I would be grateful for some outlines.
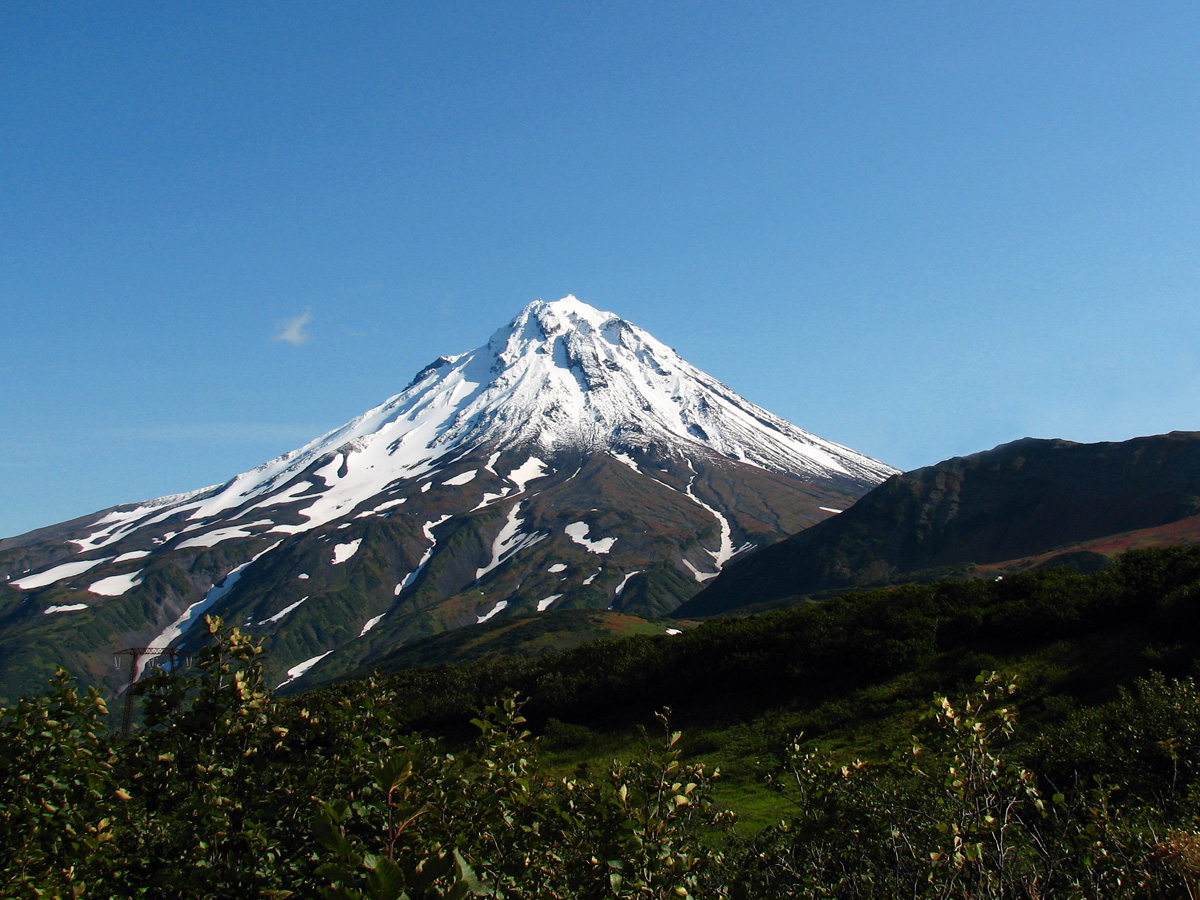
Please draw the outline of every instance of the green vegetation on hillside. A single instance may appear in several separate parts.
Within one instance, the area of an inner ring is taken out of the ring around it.
[[[126,739],[106,731],[104,702],[60,677],[47,691],[0,712],[0,895],[81,897],[580,898],[1189,897],[1200,885],[1200,694],[1190,679],[1200,655],[1200,548],[1131,553],[1089,577],[1051,569],[996,581],[911,586],[743,620],[721,620],[676,636],[605,641],[538,659],[412,670],[279,699],[264,688],[255,642],[212,621],[213,643],[198,655],[193,677],[156,675],[142,683],[145,723]],[[713,768],[681,753],[687,748],[753,770],[746,758],[759,755],[780,815],[766,828],[740,829]],[[624,736],[666,704],[675,707],[645,738]]]
[[[1129,552],[1101,572],[1085,576],[1063,568],[1033,571],[994,580],[949,581],[847,595],[827,602],[747,617],[714,620],[679,634],[596,641],[565,653],[400,671],[379,679],[398,699],[397,714],[414,728],[452,729],[489,699],[512,691],[530,699],[525,714],[537,725],[551,719],[603,729],[634,725],[660,706],[672,707],[676,722],[686,729],[729,727],[768,713],[776,719],[784,713],[811,736],[904,707],[916,709],[935,691],[962,690],[982,668],[1005,668],[1023,674],[1026,700],[1038,718],[1052,718],[1077,702],[1095,703],[1154,669],[1175,676],[1195,675],[1193,660],[1200,658],[1200,547]],[[360,687],[353,680],[326,689],[351,699]]]

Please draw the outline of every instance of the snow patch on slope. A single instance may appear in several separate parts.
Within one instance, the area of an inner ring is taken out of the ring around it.
[[[330,650],[306,660],[288,669],[286,673],[287,679],[276,686],[275,690],[278,690],[286,685],[291,683],[304,675],[314,666],[334,651]]]
[[[393,595],[398,596],[402,591],[413,583],[421,573],[433,556],[437,545],[437,540],[432,530],[452,517],[448,515],[444,515],[438,519],[427,522],[423,525],[422,530],[431,543],[419,561],[417,567],[396,585]]]
[[[632,469],[634,472],[641,473],[641,471],[634,459],[627,454],[621,452],[613,451],[611,454],[615,459]]]
[[[480,502],[474,507],[472,511],[487,507],[493,503],[508,496],[512,492],[512,488],[505,486],[499,493],[485,492]]]
[[[614,594],[614,601],[620,598],[623,593],[628,582],[635,576],[641,573],[642,570],[635,570],[625,575],[617,587]]]
[[[687,567],[697,582],[704,583],[718,576],[719,572],[714,572],[708,573],[702,572],[693,564],[689,560],[685,559],[683,561],[684,566]]]
[[[287,606],[278,612],[267,618],[259,622],[255,623],[256,627],[274,623],[279,621],[306,601],[310,597],[306,596]]]
[[[577,544],[596,554],[608,554],[618,538],[612,537],[595,540],[590,540],[587,536],[590,530],[590,526],[583,522],[577,522],[567,525],[563,531]]]
[[[437,541],[432,530],[452,518],[451,514],[446,514],[437,519],[426,522],[422,527],[422,531],[427,538],[432,541]]]
[[[535,544],[547,537],[545,533],[521,534],[520,529],[524,522],[520,517],[521,502],[516,502],[510,510],[505,523],[492,543],[492,560],[484,567],[477,569],[475,579],[477,581],[519,551]]]
[[[142,569],[132,573],[111,576],[101,579],[87,587],[88,592],[101,596],[114,597],[122,595],[142,582]]]
[[[358,636],[361,637],[365,635],[369,632],[384,618],[386,614],[381,614],[367,620],[363,626]]]
[[[338,565],[343,564],[356,554],[362,542],[362,537],[346,543],[340,543],[334,546],[333,552],[332,565]]]
[[[477,624],[481,624],[487,621],[497,614],[505,609],[508,605],[508,601],[502,600],[497,602],[489,612],[482,616],[477,616]]]
[[[699,499],[691,488],[697,476],[693,475],[686,488],[686,495],[698,505],[707,511],[717,519],[720,529],[720,542],[718,551],[706,550],[713,558],[718,571],[735,555],[731,534],[731,527],[726,517],[710,505]]]
[[[253,533],[245,529],[261,526],[269,526],[274,523],[270,520],[260,520],[248,524],[216,529],[186,540],[177,545],[175,549],[196,548],[210,548],[224,541],[239,538],[252,537]]]
[[[96,567],[113,561],[113,557],[101,558],[102,559],[75,561],[61,564],[37,574],[24,577],[11,582],[12,586],[22,590],[29,590],[47,586],[62,580],[82,574]]]
[[[519,467],[511,471],[507,477],[517,486],[517,493],[523,492],[529,482],[546,476],[547,465],[536,457],[531,456]]]
[[[181,615],[148,644],[148,649],[165,649],[192,627],[210,607],[229,593],[237,583],[246,569],[264,555],[279,546],[277,542],[261,552],[248,561],[232,569],[219,584],[213,586],[206,594],[204,598],[188,606]],[[135,681],[141,677],[150,661],[146,655],[137,659]]]
[[[131,551],[119,555],[112,561],[115,563],[119,563],[123,562],[147,557],[151,555],[151,551]]]

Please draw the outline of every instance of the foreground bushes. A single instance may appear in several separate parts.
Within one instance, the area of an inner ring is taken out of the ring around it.
[[[993,673],[979,676],[976,692],[956,703],[941,697],[933,704],[925,734],[885,763],[838,762],[799,744],[790,747],[787,764],[775,779],[776,788],[795,802],[796,816],[754,838],[736,865],[740,874],[734,897],[940,898],[1193,897],[1200,871],[1200,836],[1192,829],[1200,807],[1193,793],[1190,761],[1171,773],[1145,761],[1144,752],[1157,747],[1177,752],[1200,738],[1200,696],[1192,682],[1144,681],[1101,710],[1081,714],[1037,743],[1022,764],[1008,744],[1015,731],[1014,684]],[[1113,738],[1094,726],[1115,721],[1135,723],[1101,755],[1095,742]],[[1041,776],[1026,765],[1032,757],[1044,765]],[[1098,752],[1090,757],[1079,752],[1084,746]]]
[[[210,619],[216,642],[198,656],[196,678],[151,677],[146,684],[146,727],[125,741],[104,732],[104,704],[92,693],[82,699],[63,677],[46,696],[26,700],[0,717],[0,897],[252,897],[407,898],[496,897],[720,897],[721,856],[701,842],[702,828],[720,828],[726,818],[711,808],[705,769],[680,762],[677,732],[650,739],[640,757],[602,773],[550,779],[539,767],[535,747],[512,698],[489,708],[475,721],[479,739],[464,753],[453,752],[436,740],[405,734],[391,716],[392,699],[367,687],[355,705],[344,698],[325,709],[278,703],[263,687],[257,647],[236,629],[226,634]]]
[[[360,690],[280,702],[264,688],[253,641],[212,621],[215,642],[198,657],[195,678],[151,677],[145,684],[146,726],[125,740],[106,732],[104,703],[93,693],[82,696],[61,676],[47,693],[0,712],[0,897],[26,897],[437,898],[896,898],[1191,897],[1200,869],[1197,762],[1200,751],[1200,696],[1191,681],[1144,680],[1105,706],[1076,713],[1038,740],[1016,747],[1015,683],[994,674],[981,676],[970,697],[935,701],[923,731],[887,761],[831,758],[797,739],[771,782],[795,807],[790,818],[748,839],[731,828],[732,816],[711,804],[709,772],[683,762],[665,714],[637,759],[553,778],[542,769],[516,700],[499,700],[474,721],[479,737],[461,753],[431,738],[409,735],[392,713],[401,704],[386,688],[368,683]]]

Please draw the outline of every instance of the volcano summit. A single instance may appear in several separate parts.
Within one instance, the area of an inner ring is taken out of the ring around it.
[[[479,349],[434,361],[397,395],[342,427],[222,485],[111,509],[0,542],[0,697],[39,688],[55,663],[116,691],[127,676],[112,672],[111,652],[133,645],[188,648],[198,640],[195,625],[209,612],[266,639],[268,672],[280,683],[333,676],[354,669],[409,641],[507,616],[593,607],[657,616],[678,607],[735,556],[795,533],[843,509],[896,470],[802,430],[746,401],[635,325],[569,297],[553,302],[534,301]]]

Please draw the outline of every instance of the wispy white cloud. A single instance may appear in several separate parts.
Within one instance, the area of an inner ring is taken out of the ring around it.
[[[286,342],[297,346],[305,343],[311,338],[306,328],[311,320],[311,312],[306,309],[300,315],[277,322],[277,330],[274,338],[275,342]]]

